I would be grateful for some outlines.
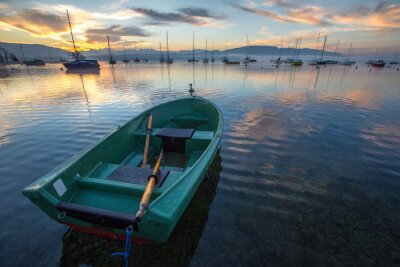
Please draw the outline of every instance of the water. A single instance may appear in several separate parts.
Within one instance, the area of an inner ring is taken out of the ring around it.
[[[67,159],[124,123],[150,106],[188,94],[188,83],[193,83],[197,94],[213,101],[223,110],[225,127],[219,162],[211,180],[216,182],[199,193],[190,211],[186,212],[167,244],[152,246],[134,246],[133,265],[249,266],[400,266],[400,72],[395,69],[370,69],[361,63],[356,67],[329,66],[318,69],[307,66],[295,69],[288,67],[275,68],[267,61],[246,67],[196,63],[194,67],[188,63],[177,62],[169,67],[153,63],[109,66],[103,63],[100,73],[66,74],[57,64],[38,67],[9,66],[0,68],[0,208],[0,266],[65,266],[85,264],[96,266],[121,265],[122,259],[111,258],[110,253],[122,249],[121,244],[73,232],[66,233],[68,228],[51,220],[21,194],[22,189]]]

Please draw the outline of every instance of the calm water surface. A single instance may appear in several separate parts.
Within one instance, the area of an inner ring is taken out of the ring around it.
[[[103,63],[100,73],[74,74],[59,70],[62,65],[48,65],[44,67],[0,67],[0,266],[77,266],[85,264],[96,266],[119,266],[123,259],[111,258],[110,253],[123,248],[121,244],[73,232],[67,232],[68,228],[51,220],[21,194],[22,189],[67,159],[124,123],[150,106],[188,94],[188,84],[193,83],[197,94],[215,102],[223,111],[225,124],[222,147],[211,178],[201,189],[167,244],[148,246],[134,246],[133,266],[153,265],[176,266],[182,265],[203,266],[400,266],[400,72],[395,69],[371,69],[361,64],[357,67],[329,66],[318,69],[305,66],[295,69],[288,67],[275,68],[265,61],[249,67],[214,65],[175,63],[169,67],[153,63],[109,66]]]

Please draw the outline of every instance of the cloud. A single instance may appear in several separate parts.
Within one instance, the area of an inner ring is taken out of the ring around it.
[[[129,26],[125,27],[120,25],[113,25],[106,28],[87,29],[86,34],[108,35],[113,36],[135,36],[146,37],[150,36],[150,33],[138,27],[134,26]]]
[[[266,2],[266,5],[273,5],[281,7],[291,8],[295,8],[299,7],[299,1],[281,0],[273,0]]]
[[[188,16],[203,17],[208,18],[223,19],[226,17],[221,15],[216,15],[212,14],[209,10],[203,8],[199,8],[189,7],[187,8],[182,8],[178,10],[182,13],[183,13]]]
[[[88,43],[100,43],[105,45],[107,41],[106,37],[105,35],[87,34],[86,37],[87,38],[86,41]],[[110,36],[110,43],[115,43],[121,41],[121,37],[119,36]]]
[[[37,9],[23,9],[16,11],[10,11],[9,15],[6,12],[0,13],[0,22],[7,24],[15,28],[26,31],[32,34],[39,36],[46,36],[60,32],[68,31],[67,25],[62,17],[58,15]]]
[[[197,24],[198,20],[192,17],[188,16],[184,14],[171,12],[165,13],[159,12],[151,9],[141,8],[131,8],[135,11],[151,18],[157,21],[162,22],[180,22],[192,24]]]
[[[352,6],[350,9],[344,10],[340,7],[334,9],[326,7],[314,5],[301,5],[297,2],[285,0],[273,0],[263,3],[267,8],[258,7],[253,1],[248,5],[231,3],[233,7],[242,11],[270,18],[277,21],[289,23],[298,23],[319,26],[329,26],[342,29],[344,31],[348,30],[352,31],[355,27],[359,30],[367,30],[395,28],[400,28],[400,4],[388,4],[383,1],[381,1],[374,6],[366,5],[367,4]]]
[[[160,12],[152,9],[142,8],[132,8],[132,10],[143,15],[148,17],[152,19],[152,21],[143,23],[150,26],[167,24],[172,23],[184,23],[191,24],[199,26],[212,27],[223,28],[229,26],[228,24],[220,23],[219,20],[224,20],[226,16],[220,15],[216,15],[206,9],[202,8],[187,7],[179,9],[178,12]]]
[[[263,9],[243,6],[238,4],[232,4],[232,6],[240,10],[250,13],[256,14],[262,16],[271,18],[278,21],[292,23],[299,23],[299,22],[308,24],[325,26],[330,24],[322,18],[324,16],[310,13],[310,11],[314,12],[318,9],[316,8],[291,9],[286,15],[281,15],[275,12]]]

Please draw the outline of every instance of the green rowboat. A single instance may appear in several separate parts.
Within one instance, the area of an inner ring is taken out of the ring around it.
[[[72,158],[24,189],[23,194],[39,207],[51,218],[76,230],[114,239],[125,240],[126,229],[130,226],[134,228],[132,242],[165,242],[168,238],[196,191],[212,162],[218,150],[223,128],[223,119],[220,109],[211,102],[200,97],[187,97],[158,105],[145,111],[92,146]],[[150,195],[149,202],[139,220],[137,214],[144,193],[153,178],[157,181]],[[146,136],[149,140],[147,162],[144,160]],[[159,171],[153,174],[153,169],[160,165]],[[151,116],[152,123],[148,123]],[[151,129],[147,128],[151,124]]]

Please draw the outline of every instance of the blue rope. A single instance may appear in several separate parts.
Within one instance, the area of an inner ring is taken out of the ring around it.
[[[130,225],[126,230],[126,234],[125,251],[123,252],[116,252],[111,255],[114,256],[124,256],[125,260],[125,267],[128,267],[129,258],[131,254],[131,238],[133,230],[133,229]]]

